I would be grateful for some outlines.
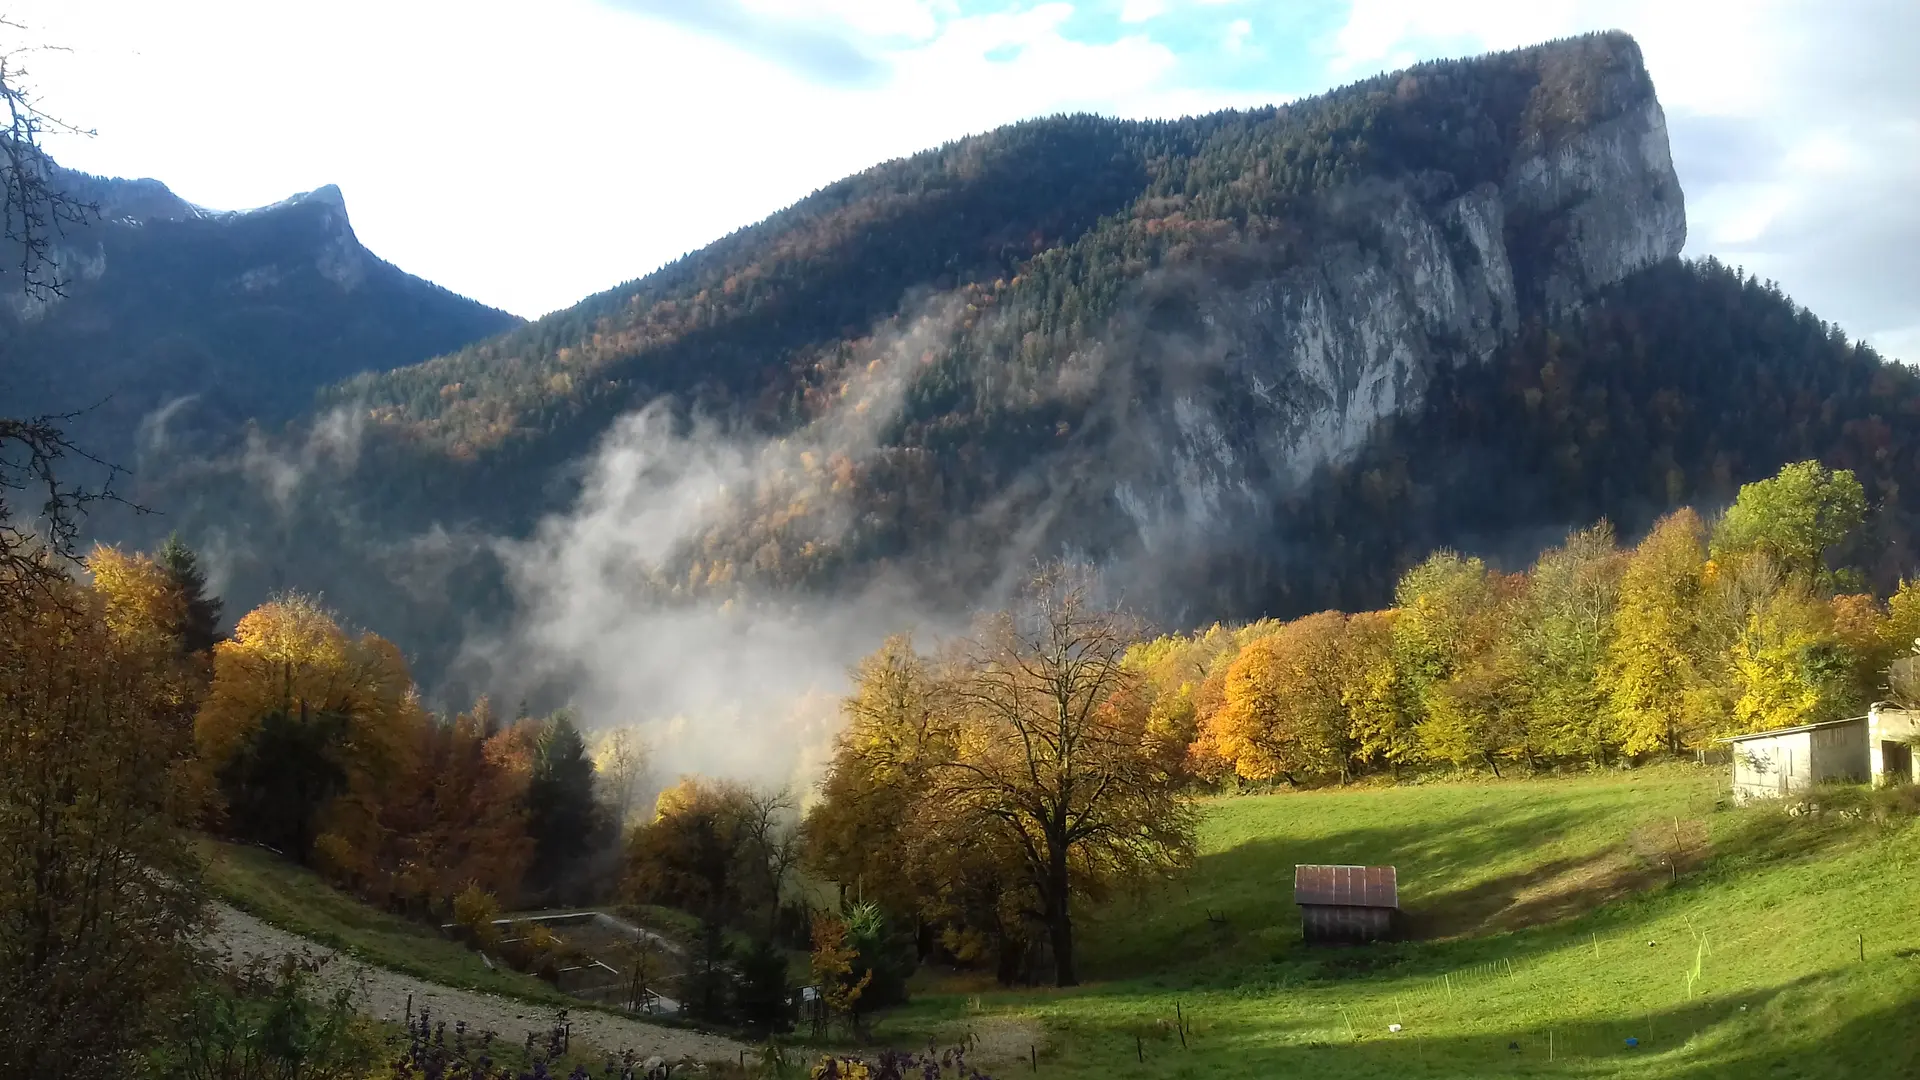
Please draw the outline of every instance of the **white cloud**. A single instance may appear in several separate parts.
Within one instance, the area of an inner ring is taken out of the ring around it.
[[[955,0],[711,0],[788,28],[730,41],[704,0],[552,0],[533,7],[504,0],[339,0],[325,9],[235,0],[16,0],[9,13],[74,51],[36,57],[35,76],[50,106],[101,135],[50,141],[58,157],[88,171],[158,177],[192,200],[222,209],[258,205],[329,182],[340,183],[363,241],[404,268],[522,314],[538,314],[644,273],[863,167],[1028,116],[1082,109],[1127,116],[1170,116],[1274,100],[1278,89],[1339,82],[1421,58],[1501,48],[1612,26],[1637,35],[1667,107],[1677,165],[1687,191],[1693,253],[1716,253],[1778,278],[1793,295],[1850,329],[1920,361],[1893,333],[1920,322],[1920,299],[1893,285],[1920,279],[1920,231],[1905,208],[1920,180],[1920,139],[1910,109],[1920,98],[1920,69],[1903,50],[1920,37],[1920,5],[1907,0],[1453,0],[1353,0],[1344,23],[1320,47],[1328,68],[1318,76],[1276,67],[1270,85],[1217,90],[1203,52],[1183,56],[1158,38],[1203,8],[1248,14],[1200,47],[1257,56],[1295,9],[1277,0],[1125,0],[1104,5],[1120,36],[1094,45],[1071,36],[1087,13],[1066,2],[1010,3],[1001,11],[964,14]],[[877,83],[823,79],[780,51],[791,46],[851,57],[878,72]]]
[[[551,0],[535,9],[505,0],[340,0],[326,9],[215,0],[160,6],[129,0],[23,0],[14,14],[73,51],[41,58],[34,75],[52,106],[101,133],[94,140],[50,139],[57,157],[88,172],[159,177],[188,199],[221,209],[259,205],[333,181],[342,187],[358,234],[373,250],[406,269],[519,314],[536,315],[635,277],[871,164],[1034,115],[1081,109],[1129,113],[1216,108],[1219,96],[1167,85],[1176,57],[1141,34],[1098,45],[1071,40],[1063,30],[1073,5],[1049,2],[1018,11],[958,16],[945,0],[795,0],[838,22],[892,72],[878,90],[824,85],[695,27],[583,0]],[[792,2],[750,1],[793,13]]]
[[[1248,19],[1242,18],[1235,20],[1230,24],[1225,37],[1224,46],[1229,53],[1237,54],[1243,51],[1249,38],[1253,31],[1252,22]]]

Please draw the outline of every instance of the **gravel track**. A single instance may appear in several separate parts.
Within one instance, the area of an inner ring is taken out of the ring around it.
[[[362,1011],[376,1018],[397,1023],[404,1018],[410,996],[415,1011],[425,1008],[450,1024],[464,1020],[470,1031],[492,1029],[501,1040],[517,1044],[531,1031],[543,1037],[551,1028],[553,1013],[549,1007],[479,992],[456,989],[370,965],[264,922],[226,904],[215,904],[211,944],[239,963],[250,957],[275,958],[304,951],[338,958],[323,968],[315,981],[328,991],[357,982]],[[743,1050],[751,1056],[757,1051],[741,1042],[695,1031],[661,1026],[583,1008],[569,1011],[573,1039],[603,1052],[634,1051],[642,1060],[656,1055],[668,1061],[687,1059],[702,1061],[736,1060]]]

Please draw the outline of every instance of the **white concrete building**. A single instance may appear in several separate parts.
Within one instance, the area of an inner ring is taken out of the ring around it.
[[[1901,710],[1878,702],[1864,716],[1743,735],[1728,739],[1733,756],[1733,794],[1738,802],[1758,797],[1778,797],[1801,792],[1825,781],[1871,781],[1877,784],[1901,784],[1917,782],[1915,746],[1920,744],[1920,711]]]
[[[1756,797],[1780,797],[1808,790],[1824,781],[1866,781],[1871,767],[1867,717],[1858,717],[1731,737],[1733,763],[1733,794],[1740,803]]]
[[[1920,712],[1899,709],[1883,703],[1876,703],[1871,708],[1867,719],[1868,725],[1871,775],[1876,783],[1885,784],[1910,783],[1920,779],[1915,769],[1915,745],[1920,742]]]

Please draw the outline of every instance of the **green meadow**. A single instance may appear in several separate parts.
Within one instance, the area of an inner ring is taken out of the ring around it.
[[[1016,1031],[1028,1045],[997,1045],[993,1075],[1188,1077],[1905,1077],[1920,1076],[1920,839],[1910,804],[1854,790],[1820,795],[1816,814],[1727,806],[1725,769],[1672,766],[1574,779],[1443,783],[1223,798],[1208,803],[1199,865],[1185,880],[1113,903],[1083,919],[1085,986],[1007,991],[959,977],[924,973],[916,1001],[880,1023],[878,1037],[903,1044]],[[1396,865],[1409,940],[1370,946],[1304,946],[1291,896],[1293,865],[1304,862]]]

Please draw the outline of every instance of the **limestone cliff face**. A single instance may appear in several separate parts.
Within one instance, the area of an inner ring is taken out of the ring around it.
[[[1319,468],[1349,461],[1381,420],[1419,408],[1439,367],[1484,362],[1525,317],[1567,315],[1603,287],[1681,251],[1687,234],[1682,194],[1670,157],[1664,116],[1635,49],[1600,93],[1604,111],[1596,122],[1523,141],[1501,180],[1450,193],[1446,176],[1367,184],[1328,200],[1328,217],[1371,234],[1317,244],[1278,273],[1232,288],[1201,272],[1143,286],[1150,303],[1190,312],[1180,329],[1118,336],[1109,347],[1138,370],[1150,367],[1158,393],[1129,405],[1105,503],[1117,514],[1108,549],[1120,553],[1129,532],[1148,556],[1166,557],[1252,530]]]

